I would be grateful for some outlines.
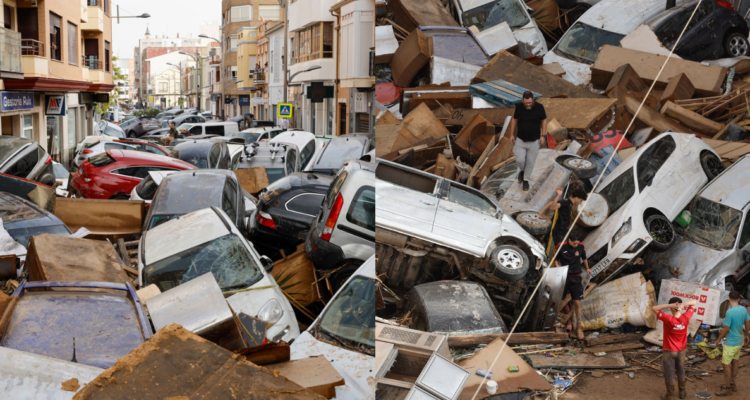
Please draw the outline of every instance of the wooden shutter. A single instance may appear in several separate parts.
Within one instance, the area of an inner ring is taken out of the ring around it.
[[[97,59],[99,54],[98,40],[96,39],[85,39],[85,52],[86,56],[93,56]]]
[[[62,60],[62,46],[61,37],[62,32],[61,27],[61,17],[55,14],[50,12],[50,58],[56,60]]]
[[[38,17],[38,8],[17,8],[18,31],[21,33],[22,39],[28,39],[39,40]]]
[[[68,62],[72,64],[78,64],[77,42],[77,25],[68,22],[68,34],[67,38],[68,50]]]

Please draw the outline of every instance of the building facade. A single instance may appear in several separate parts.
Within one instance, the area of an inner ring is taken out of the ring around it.
[[[0,51],[0,77],[2,81],[0,109],[0,127],[3,135],[24,137],[37,141],[56,160],[68,166],[77,142],[93,133],[95,101],[94,93],[110,93],[114,88],[112,54],[111,5],[109,0],[52,0],[36,1],[4,0],[3,26],[5,44]]]

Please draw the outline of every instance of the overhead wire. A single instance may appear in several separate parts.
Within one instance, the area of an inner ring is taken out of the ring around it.
[[[680,42],[688,26],[694,17],[703,0],[699,0],[694,9],[689,19],[683,28],[679,36],[670,50],[668,55],[632,118],[624,132],[628,132],[656,84],[664,69],[671,58],[675,49]],[[542,282],[544,281],[548,271],[551,266],[548,266],[540,279],[513,325],[513,326],[487,371],[492,371],[503,350],[507,347],[507,343],[514,333],[519,322],[522,318],[531,302],[534,298]],[[584,202],[581,209],[584,210],[588,202],[605,174],[601,173],[598,178],[587,198]],[[570,226],[562,242],[566,241],[572,230],[574,225],[580,217],[582,213],[578,213],[573,221],[571,221]],[[471,400],[476,399],[488,376],[484,375]],[[601,171],[606,171],[613,159],[615,153],[614,151]],[[556,258],[562,246],[558,246],[550,262]],[[620,138],[615,148],[619,148],[625,137],[624,133]]]

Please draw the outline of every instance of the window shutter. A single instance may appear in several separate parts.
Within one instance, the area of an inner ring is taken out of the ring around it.
[[[259,5],[259,16],[267,21],[272,20],[281,20],[280,10],[280,6],[274,5]]]
[[[69,22],[68,23],[68,62],[72,64],[78,64],[77,43],[77,26]]]

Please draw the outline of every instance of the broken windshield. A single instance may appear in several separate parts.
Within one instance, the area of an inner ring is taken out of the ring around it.
[[[557,50],[566,55],[578,59],[584,60],[590,63],[594,63],[598,54],[599,49],[604,45],[620,46],[620,40],[625,36],[619,34],[592,27],[578,21],[574,26],[569,29],[559,42]]]
[[[162,292],[189,281],[209,272],[213,274],[220,287],[224,290],[249,287],[263,277],[259,268],[252,259],[244,245],[236,235],[229,234],[158,261],[146,267],[143,271],[145,285],[156,284]]]
[[[366,354],[373,354],[375,342],[375,300],[376,280],[360,276],[355,276],[339,291],[328,308],[321,317],[319,327],[321,332],[333,338],[348,347],[352,347]]]
[[[678,225],[675,225],[679,234],[683,236],[694,243],[706,245],[713,248],[724,250],[728,250],[733,248],[738,231],[742,215],[741,211],[726,206],[700,197],[696,197],[688,205],[686,209],[692,215],[689,224],[684,228]]]
[[[511,29],[518,29],[528,24],[529,20],[522,7],[517,0],[500,0],[496,2],[490,2],[481,6],[471,9],[463,13],[462,19],[464,27],[476,26],[480,32],[506,21]]]
[[[515,161],[510,161],[491,175],[487,181],[482,185],[481,190],[484,193],[490,196],[495,197],[498,201],[502,198],[513,183],[515,181],[518,174],[518,167]]]

